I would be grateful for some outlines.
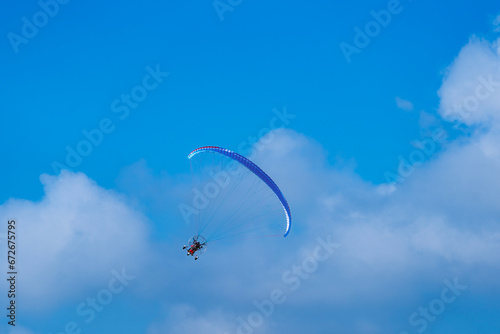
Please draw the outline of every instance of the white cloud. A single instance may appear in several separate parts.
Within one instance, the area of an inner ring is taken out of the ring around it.
[[[413,103],[407,100],[403,99],[399,97],[396,97],[395,100],[398,108],[399,108],[406,111],[412,111],[414,108]]]
[[[445,152],[417,170],[405,183],[393,189],[386,185],[375,186],[361,180],[349,171],[332,168],[325,165],[323,157],[299,159],[303,152],[321,152],[312,141],[307,150],[307,138],[292,132],[282,134],[285,138],[278,138],[268,150],[262,152],[269,173],[280,176],[280,185],[290,198],[289,202],[299,222],[308,232],[311,239],[318,235],[332,234],[342,246],[335,260],[328,263],[333,275],[324,278],[341,289],[337,291],[346,297],[360,287],[349,283],[357,282],[364,286],[373,286],[374,282],[385,287],[378,292],[397,298],[399,294],[414,288],[409,284],[404,284],[409,273],[431,270],[442,279],[457,265],[461,268],[461,273],[468,276],[472,274],[471,264],[486,266],[493,272],[500,272],[500,266],[495,263],[495,255],[500,249],[500,209],[496,199],[500,197],[500,164],[498,152],[493,145],[497,136],[491,133],[465,145],[456,143]],[[273,160],[281,142],[295,142],[297,151]],[[391,275],[391,282],[402,285],[402,289],[392,289],[384,283],[386,275]],[[442,261],[449,261],[449,265],[435,266]],[[341,299],[344,306],[351,301]],[[373,270],[368,277],[365,270]],[[331,298],[339,301],[339,295]],[[340,277],[332,272],[341,272]]]
[[[14,217],[17,221],[19,257],[18,269],[22,277],[22,286],[21,303],[25,309],[40,311],[40,304],[47,311],[66,301],[79,302],[93,289],[100,288],[106,284],[110,278],[112,269],[120,270],[125,267],[128,273],[137,272],[141,266],[142,258],[147,259],[151,252],[147,243],[148,230],[143,215],[127,207],[122,197],[116,193],[102,188],[83,174],[64,171],[58,176],[42,175],[40,179],[44,186],[45,196],[41,201],[35,202],[25,200],[11,199],[0,207],[0,217]]]
[[[196,285],[185,278],[192,276],[192,263],[180,255],[175,260],[176,273],[158,294],[158,298],[168,304],[172,316],[165,316],[165,320],[151,325],[149,333],[170,332],[186,332],[198,326],[214,333],[235,332],[238,316],[245,317],[256,309],[253,302],[265,299],[273,289],[282,288],[288,298],[265,323],[269,332],[301,333],[315,325],[318,330],[327,326],[341,331],[361,333],[367,331],[378,333],[399,330],[408,325],[408,315],[413,312],[423,296],[440,292],[443,280],[458,277],[461,283],[479,286],[473,294],[491,295],[491,291],[500,291],[500,283],[491,278],[500,275],[500,265],[496,259],[500,249],[500,207],[497,200],[500,196],[500,151],[496,145],[500,140],[500,135],[492,128],[488,133],[476,134],[468,140],[451,143],[420,167],[401,185],[375,185],[362,179],[350,168],[340,164],[332,166],[328,161],[328,151],[313,139],[291,130],[273,131],[253,158],[277,183],[287,198],[292,210],[292,231],[287,238],[256,240],[234,244],[213,244],[196,265]],[[341,246],[327,261],[318,264],[318,270],[295,291],[282,281],[282,274],[313,251],[317,236],[328,236]],[[140,180],[165,185],[170,177],[158,178],[143,175],[140,163],[122,175],[122,179],[134,179],[135,174],[145,176]],[[143,190],[151,187],[141,181],[143,188],[135,189],[136,193],[152,198]],[[394,321],[393,313],[398,313],[401,324],[382,325]],[[171,299],[172,286],[183,296]],[[185,300],[198,300],[193,306],[184,306]],[[213,300],[217,300],[217,312],[211,312]],[[158,198],[174,198],[159,191]],[[293,327],[285,320],[296,316]],[[332,311],[327,318],[323,312],[324,308]],[[180,196],[177,185],[170,190]],[[167,254],[173,254],[177,249],[173,246]],[[377,310],[368,306],[378,304]]]
[[[492,42],[474,37],[462,48],[457,57],[448,69],[438,93],[441,99],[439,111],[443,118],[449,121],[458,121],[468,125],[482,125],[496,123],[500,120],[500,112],[498,108],[500,104],[500,55],[499,40]]]

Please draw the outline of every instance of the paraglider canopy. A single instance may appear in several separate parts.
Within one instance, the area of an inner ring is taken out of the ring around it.
[[[187,156],[190,160],[197,155],[204,153],[214,153],[231,160],[226,167],[226,172],[230,171],[234,174],[241,174],[240,177],[246,177],[239,167],[242,166],[249,171],[259,179],[275,194],[281,205],[285,213],[286,223],[283,236],[287,236],[290,230],[292,219],[288,203],[283,194],[274,181],[258,166],[247,158],[239,154],[224,148],[213,146],[204,146],[193,151]],[[231,161],[241,164],[235,167],[230,165]],[[213,167],[219,169],[221,161],[218,161],[218,165]],[[225,160],[224,158],[219,160]]]
[[[194,215],[196,219],[196,234],[183,249],[187,249],[187,255],[194,256],[195,260],[206,250],[207,243],[213,241],[234,239],[240,242],[246,239],[265,237],[288,236],[291,226],[291,215],[289,205],[280,189],[267,173],[247,158],[230,150],[214,146],[205,146],[192,151],[188,156],[193,177],[193,198],[192,207],[187,207],[186,211],[181,211],[187,223],[191,223],[190,218]]]

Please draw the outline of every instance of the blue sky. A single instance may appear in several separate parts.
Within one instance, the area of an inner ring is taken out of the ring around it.
[[[24,296],[19,311],[19,325],[13,333],[58,333],[73,318],[85,333],[179,333],[196,329],[209,333],[237,333],[240,320],[255,311],[254,301],[266,299],[274,288],[288,291],[286,299],[264,323],[251,330],[256,333],[302,333],[308,331],[351,333],[443,333],[466,332],[497,333],[500,327],[498,320],[498,265],[493,256],[500,246],[500,207],[497,202],[500,167],[498,144],[499,81],[499,4],[493,1],[360,1],[336,4],[330,1],[271,3],[262,1],[148,2],[110,3],[43,0],[39,2],[9,4],[1,11],[0,88],[3,94],[0,133],[4,160],[0,175],[0,213],[3,221],[13,216],[22,223],[20,247],[26,275],[19,288]],[[281,187],[292,208],[297,226],[286,240],[263,241],[242,245],[242,258],[232,258],[223,246],[198,263],[187,262],[179,247],[193,232],[183,221],[177,205],[190,199],[188,152],[203,145],[218,145],[237,151],[252,146],[255,158]],[[340,247],[292,292],[282,280],[282,274],[311,255],[318,243],[317,238],[330,236]],[[103,290],[123,267],[136,277],[88,325],[75,311],[79,304]],[[456,277],[466,289],[424,328],[408,320],[414,312],[433,303]],[[356,27],[364,31],[377,13],[393,10],[390,20],[347,60],[340,47],[343,42],[356,47]],[[276,117],[285,128],[261,137]],[[68,151],[90,151],[69,166]],[[95,143],[85,147],[86,133],[94,134]],[[56,164],[71,167],[68,173],[53,169]],[[457,105],[466,105],[466,112],[460,112]],[[34,19],[40,26],[30,31]],[[130,94],[139,100],[125,101]]]

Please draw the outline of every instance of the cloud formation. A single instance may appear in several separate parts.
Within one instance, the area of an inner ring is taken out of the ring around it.
[[[454,61],[448,68],[444,77],[442,85],[438,92],[440,99],[439,111],[444,120],[455,121],[468,125],[479,125],[490,126],[498,123],[500,116],[497,109],[500,104],[500,55],[499,40],[491,42],[477,37],[472,37],[467,45],[462,48]]]
[[[397,107],[403,110],[408,111],[412,111],[414,107],[412,102],[409,101],[401,98],[400,97],[396,97],[395,99]]]
[[[500,198],[500,157],[493,151],[495,134],[480,135],[466,144],[456,143],[420,168],[403,184],[396,186],[394,192],[379,192],[380,186],[363,180],[348,167],[328,164],[328,151],[311,138],[291,130],[282,130],[273,134],[274,139],[261,147],[254,160],[273,178],[286,195],[292,209],[294,228],[287,239],[280,238],[272,242],[258,241],[239,245],[236,257],[225,245],[213,245],[195,273],[204,279],[192,285],[180,283],[189,273],[190,264],[176,263],[180,279],[172,284],[183,291],[188,301],[195,298],[201,302],[188,306],[183,304],[183,298],[171,299],[165,290],[164,298],[173,310],[184,310],[177,323],[168,315],[163,322],[151,325],[150,333],[188,330],[194,323],[215,333],[237,333],[243,319],[258,311],[255,304],[267,299],[274,289],[285,291],[286,301],[276,306],[272,315],[264,318],[263,324],[252,328],[253,333],[303,332],[312,329],[329,328],[336,331],[358,333],[384,333],[418,329],[408,319],[419,307],[433,301],[426,296],[440,295],[446,280],[472,286],[466,292],[477,297],[491,296],[491,291],[498,291],[500,284],[491,278],[500,275],[500,266],[495,259],[500,249],[500,208],[494,199]],[[296,289],[282,276],[313,253],[316,238],[329,236],[341,247],[326,261],[319,263],[317,270],[310,274],[297,272],[295,278],[300,278],[301,285]],[[217,312],[212,314],[213,300],[217,300]]]
[[[142,214],[128,207],[123,196],[113,191],[104,189],[83,174],[64,171],[58,176],[42,175],[40,179],[44,187],[45,195],[40,201],[35,202],[18,199],[12,199],[0,206],[0,216],[5,217],[14,217],[17,222],[19,257],[19,271],[23,276],[21,300],[24,308],[34,311],[44,304],[44,310],[48,311],[64,302],[77,301],[85,297],[89,290],[104,286],[111,275],[113,269],[120,270],[127,267],[128,272],[137,271],[141,266],[141,256],[152,253],[147,242],[148,230],[145,218]]]

